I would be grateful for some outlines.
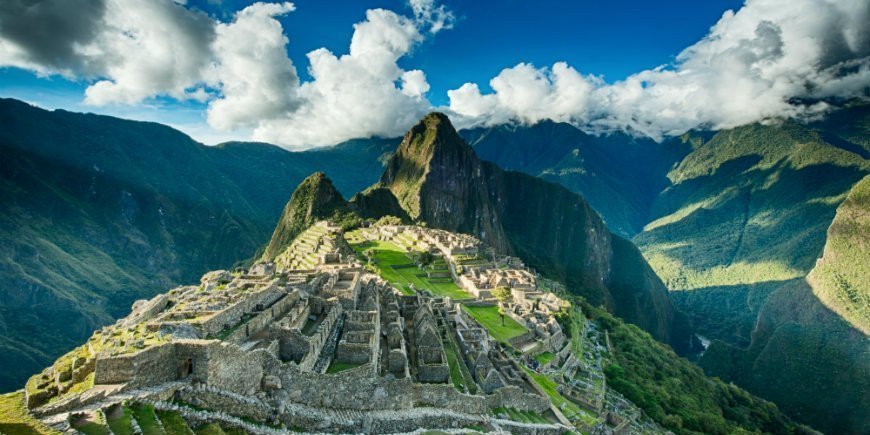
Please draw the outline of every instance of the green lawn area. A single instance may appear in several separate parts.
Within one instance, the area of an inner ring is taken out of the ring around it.
[[[583,342],[584,340],[583,333],[586,320],[581,310],[574,308],[570,317],[571,321],[570,326],[571,344],[573,353],[578,356],[583,356]]]
[[[597,418],[581,408],[576,404],[568,400],[557,391],[557,383],[544,374],[536,373],[524,367],[527,372],[532,378],[544,391],[550,398],[555,407],[561,411],[567,418],[573,421],[578,419],[582,420],[585,424],[592,426],[597,423]]]
[[[539,354],[534,357],[541,365],[545,365],[551,361],[555,358],[555,354],[554,354],[550,352],[544,352]]]
[[[326,373],[330,374],[337,373],[347,370],[355,368],[360,366],[362,364],[339,362],[333,361],[327,369]]]
[[[476,320],[487,329],[491,336],[501,342],[507,343],[510,339],[521,335],[527,332],[527,329],[508,316],[504,316],[504,325],[502,325],[502,318],[498,311],[498,307],[494,306],[469,306],[463,305],[462,307]]]
[[[197,428],[194,431],[196,435],[224,435],[225,433],[221,427],[221,426],[216,423],[211,423],[204,425]]]
[[[446,296],[457,300],[474,298],[473,296],[461,289],[450,279],[439,279],[434,282],[427,277],[418,275],[425,273],[414,265],[411,259],[406,255],[406,251],[396,244],[388,241],[361,241],[351,236],[348,240],[354,250],[361,254],[368,251],[372,254],[378,274],[405,294],[414,294],[409,285],[412,284],[418,288],[425,289],[437,296]]]
[[[24,402],[24,391],[18,391],[11,393],[0,395],[0,433],[4,434],[13,435],[48,434],[57,434],[58,432],[44,425],[26,412],[26,408]]]
[[[134,416],[144,435],[162,435],[164,432],[159,425],[153,406],[146,404],[135,404],[130,407]]]

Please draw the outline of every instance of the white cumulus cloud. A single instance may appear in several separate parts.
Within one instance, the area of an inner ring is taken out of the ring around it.
[[[308,53],[310,64],[309,72],[313,79],[300,85],[298,92],[304,102],[295,112],[284,118],[262,121],[253,133],[256,140],[278,143],[290,148],[297,148],[333,144],[349,139],[361,137],[399,135],[432,108],[424,95],[430,88],[422,71],[403,71],[396,62],[423,39],[418,23],[413,19],[380,8],[367,11],[365,22],[356,23],[348,54],[338,56],[323,48]]]
[[[775,117],[811,116],[827,109],[825,103],[805,104],[804,100],[867,95],[870,81],[870,3],[865,0],[750,0],[738,11],[725,13],[704,38],[678,55],[675,64],[637,73],[619,82],[608,84],[595,77],[582,75],[562,62],[540,70],[526,63],[507,68],[489,82],[494,92],[482,95],[477,85],[469,83],[449,92],[450,108],[463,126],[499,124],[510,121],[535,122],[544,119],[567,121],[591,130],[628,130],[658,139],[697,127],[726,128]]]
[[[289,116],[300,104],[297,91],[299,82],[296,69],[286,52],[287,38],[284,34],[282,26],[274,17],[294,11],[294,5],[290,3],[275,4],[271,3],[255,3],[237,13],[233,22],[225,24],[219,23],[216,29],[217,36],[213,46],[215,57],[213,84],[219,90],[221,97],[210,102],[207,113],[209,125],[221,130],[230,130],[257,125],[262,120]]]

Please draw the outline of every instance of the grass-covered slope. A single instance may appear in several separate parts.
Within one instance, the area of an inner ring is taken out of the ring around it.
[[[246,258],[267,241],[293,188],[315,169],[333,174],[338,188],[350,195],[373,183],[396,142],[384,140],[351,141],[329,149],[292,153],[271,145],[252,143],[231,143],[209,148],[166,126],[95,115],[43,110],[15,100],[0,98],[0,304],[0,392],[22,386],[26,377],[85,339],[92,330],[128,310],[132,302],[179,283],[193,280],[207,270],[226,267]]]
[[[689,154],[669,175],[674,184],[661,193],[655,205],[656,218],[634,240],[657,273],[672,290],[693,290],[691,294],[676,294],[677,300],[703,334],[741,345],[748,345],[756,311],[777,282],[805,277],[820,254],[837,207],[851,187],[870,170],[870,164],[858,155],[827,143],[819,133],[804,125],[787,122],[781,125],[751,125],[721,132]]]

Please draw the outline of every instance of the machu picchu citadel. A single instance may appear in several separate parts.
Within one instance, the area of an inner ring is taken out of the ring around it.
[[[558,434],[577,430],[593,433],[665,433],[626,399],[606,386],[601,366],[602,354],[607,352],[606,338],[568,302],[559,297],[560,285],[538,275],[518,258],[497,254],[473,236],[416,226],[369,222],[351,232],[326,221],[319,221],[297,236],[273,262],[259,262],[249,267],[207,272],[198,284],[179,287],[133,305],[129,315],[95,332],[87,342],[29,380],[24,394],[29,414],[57,431],[116,431],[120,424],[135,433],[150,433],[170,421],[194,427],[208,422],[227,431],[270,434],[291,431],[353,433],[400,433],[422,431]]]

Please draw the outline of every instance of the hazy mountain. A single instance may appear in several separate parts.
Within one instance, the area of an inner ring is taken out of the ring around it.
[[[229,143],[214,147],[203,146],[178,131],[162,125],[59,110],[49,112],[15,100],[0,101],[0,238],[0,242],[0,357],[0,392],[20,385],[28,375],[84,339],[92,330],[126,312],[132,302],[182,282],[190,281],[205,271],[244,260],[267,241],[281,210],[295,185],[316,169],[332,174],[338,188],[352,194],[377,180],[384,158],[396,145],[388,140],[351,141],[325,150],[292,153],[271,145],[252,143]]]

